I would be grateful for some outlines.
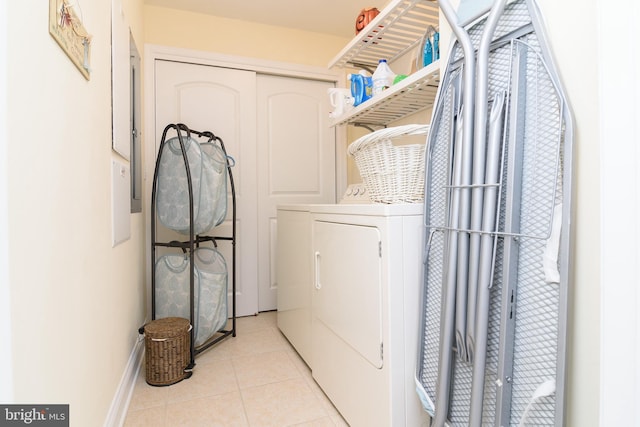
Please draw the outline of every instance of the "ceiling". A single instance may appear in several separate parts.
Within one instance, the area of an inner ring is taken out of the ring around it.
[[[229,18],[250,21],[270,25],[286,27],[350,38],[355,35],[355,21],[360,11],[366,7],[376,7],[381,11],[389,0],[324,0],[320,1],[282,0],[247,0],[243,1],[235,0],[144,0],[145,4],[183,10]]]

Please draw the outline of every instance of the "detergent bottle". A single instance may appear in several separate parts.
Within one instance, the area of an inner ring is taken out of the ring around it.
[[[423,60],[423,66],[426,66],[432,63],[434,58],[433,53],[433,46],[430,39],[431,38],[427,38],[424,45]]]
[[[439,59],[440,57],[439,39],[440,37],[438,30],[431,26],[430,26],[425,39],[423,53],[423,66],[426,66]]]
[[[372,78],[373,84],[373,94],[374,96],[381,93],[383,90],[388,88],[392,86],[395,77],[395,73],[391,70],[388,64],[386,59],[380,59],[377,67],[373,74]]]
[[[367,75],[368,73],[363,70],[356,74],[349,74],[348,79],[349,77],[351,89],[351,93],[354,100],[353,105],[356,106],[362,103],[371,98],[372,94],[372,77]]]

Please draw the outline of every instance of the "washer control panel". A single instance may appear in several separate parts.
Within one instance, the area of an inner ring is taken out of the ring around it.
[[[352,184],[348,186],[340,202],[342,204],[368,203],[372,203],[367,191],[363,183],[359,183],[357,184]]]

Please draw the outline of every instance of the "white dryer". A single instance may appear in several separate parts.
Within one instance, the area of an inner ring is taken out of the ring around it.
[[[296,342],[303,342],[305,359],[311,368],[313,377],[351,426],[428,426],[429,418],[423,411],[415,391],[414,380],[420,317],[420,285],[422,242],[422,204],[389,205],[379,204],[341,204],[336,205],[314,205],[280,206],[278,214],[278,234],[291,235],[288,222],[299,228],[302,223],[308,224],[309,232],[300,237],[308,236],[310,245],[307,250],[307,279],[293,280],[283,272],[282,276],[291,283],[301,284],[295,294],[304,295],[305,287],[310,293],[302,299],[312,302],[310,311],[301,310],[302,303],[291,304],[291,295],[287,295],[287,285],[280,291],[280,280],[278,299],[283,298],[284,308],[278,307],[278,324],[297,349]],[[290,325],[293,305],[296,313],[310,315],[310,336],[300,341],[300,324]],[[289,269],[285,260],[278,258],[278,278],[282,277],[280,268]],[[289,257],[301,249],[292,252],[289,247]],[[288,244],[279,240],[279,247]]]

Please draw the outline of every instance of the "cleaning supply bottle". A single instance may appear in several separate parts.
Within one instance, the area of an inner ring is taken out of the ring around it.
[[[430,38],[427,37],[424,45],[423,58],[423,66],[426,66],[432,63],[434,58],[433,57],[433,46],[431,42]]]
[[[351,93],[354,100],[353,105],[356,106],[367,100],[371,98],[372,94],[372,77],[367,75],[369,74],[363,70],[356,74],[349,74],[348,78],[350,81]]]
[[[373,94],[374,96],[380,93],[384,90],[392,86],[395,77],[395,73],[391,70],[388,64],[386,59],[380,59],[377,67],[373,74],[372,78],[373,84]]]
[[[438,30],[432,26],[430,26],[424,38],[423,59],[423,66],[427,66],[440,58],[440,54],[439,41],[440,36]]]

